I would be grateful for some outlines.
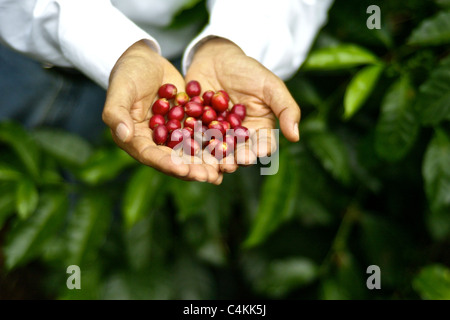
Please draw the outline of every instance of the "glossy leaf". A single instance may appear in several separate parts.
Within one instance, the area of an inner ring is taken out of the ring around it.
[[[39,198],[39,194],[34,182],[27,178],[24,178],[18,182],[16,193],[16,207],[18,215],[22,219],[27,219],[35,210],[38,204]]]
[[[427,125],[436,125],[445,119],[449,119],[450,115],[450,56],[441,62],[431,73],[429,78],[420,86],[415,108],[420,116],[421,123]]]
[[[412,106],[412,100],[414,93],[408,78],[401,78],[390,87],[382,102],[381,113],[376,126],[375,147],[379,156],[389,161],[397,161],[405,156],[415,142],[419,129],[419,124],[416,115]]]
[[[342,45],[318,49],[310,53],[310,54],[303,66],[303,70],[331,70],[346,69],[361,65],[377,63],[378,59],[375,55],[366,49],[352,44]]]
[[[8,144],[12,147],[26,168],[33,179],[38,180],[39,174],[40,151],[36,143],[33,139],[31,135],[20,125],[14,122],[2,122],[0,125],[0,141]]]
[[[413,281],[413,285],[414,289],[418,292],[422,299],[429,300],[450,300],[450,269],[442,265],[437,264],[433,265],[430,265],[422,269],[419,274],[415,277]]]
[[[450,11],[441,11],[436,15],[423,21],[419,26],[414,29],[408,41],[408,44],[413,45],[419,45],[424,46],[450,44]]]
[[[127,228],[131,227],[151,211],[154,207],[158,197],[163,197],[163,184],[165,180],[163,175],[154,169],[144,166],[140,166],[135,172],[131,178],[126,188],[123,201],[122,210],[124,220]]]
[[[124,151],[118,148],[114,148],[112,149],[100,149],[93,154],[79,172],[78,175],[82,181],[91,185],[96,185],[113,179],[119,175],[124,169],[138,163],[133,158]]]
[[[57,159],[61,161],[65,164],[76,166],[80,166],[86,163],[92,153],[92,148],[89,143],[80,137],[63,130],[53,129],[42,129],[34,131],[33,135],[40,144],[43,149]]]
[[[67,199],[65,194],[53,192],[54,193],[46,193],[41,196],[37,210],[30,218],[24,221],[19,221],[10,232],[4,250],[6,260],[5,264],[8,269],[21,265],[35,257],[41,252],[46,240],[53,236],[65,217],[67,205]]]
[[[324,168],[336,179],[346,185],[350,180],[351,174],[349,163],[349,157],[345,146],[338,136],[328,131],[313,133],[308,138],[308,146],[319,160]]]
[[[77,201],[74,213],[70,218],[66,235],[67,251],[67,265],[76,265],[80,266],[93,257],[95,258],[98,251],[101,245],[105,240],[113,213],[111,209],[110,200],[106,195],[96,192],[90,192]]]
[[[263,184],[261,194],[261,198],[255,218],[251,225],[249,234],[243,243],[244,247],[249,248],[257,245],[261,243],[282,223],[291,216],[295,207],[296,197],[296,193],[298,189],[298,171],[290,170],[291,166],[290,154],[286,151],[281,151],[279,155],[279,170],[276,174],[267,176]]]
[[[449,217],[450,207],[450,139],[449,135],[442,130],[436,130],[435,135],[431,141],[426,151],[423,163],[422,173],[425,183],[425,189],[429,205],[433,214],[428,217],[430,224],[432,234],[438,238],[442,238],[450,233],[450,221]]]
[[[365,67],[361,70],[353,77],[346,90],[344,101],[344,110],[345,108],[344,117],[347,119],[351,118],[362,106],[366,101],[370,95],[376,84],[384,68],[384,66],[380,64]]]

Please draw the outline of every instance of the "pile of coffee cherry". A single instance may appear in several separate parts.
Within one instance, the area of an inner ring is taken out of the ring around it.
[[[184,153],[194,156],[206,148],[216,159],[221,159],[233,153],[237,145],[248,140],[249,136],[249,130],[241,124],[246,116],[246,107],[242,104],[235,104],[230,108],[230,99],[228,93],[223,90],[215,91],[209,90],[201,94],[202,90],[199,81],[193,80],[186,84],[185,92],[179,92],[175,85],[168,83],[162,85],[158,91],[158,99],[152,104],[152,116],[149,121],[149,126],[153,131],[154,142],[159,145],[164,145],[174,149],[183,149]]]

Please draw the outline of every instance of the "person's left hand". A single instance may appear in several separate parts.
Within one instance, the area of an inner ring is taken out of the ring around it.
[[[255,163],[257,158],[267,156],[276,150],[277,146],[273,130],[276,125],[276,116],[279,120],[281,131],[288,140],[295,142],[299,140],[298,124],[300,120],[300,109],[282,80],[253,58],[247,56],[237,45],[223,38],[214,38],[204,43],[197,49],[187,72],[185,79],[186,83],[192,80],[197,80],[201,84],[203,91],[210,90],[217,91],[223,89],[228,93],[233,104],[244,104],[247,109],[247,115],[242,125],[248,127],[252,135],[246,144],[237,148],[234,163],[221,164],[221,172],[233,172],[238,168],[238,164],[247,165]]]

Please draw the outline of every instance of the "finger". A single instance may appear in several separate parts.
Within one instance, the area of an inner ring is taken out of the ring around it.
[[[237,165],[242,166],[247,166],[255,164],[257,162],[257,158],[255,153],[253,152],[252,147],[253,144],[252,139],[249,138],[245,143],[241,143],[237,144],[235,152],[235,157]]]
[[[255,153],[257,157],[265,157],[269,156],[275,152],[277,148],[277,140],[275,135],[275,131],[271,129],[258,129],[255,134],[251,136],[252,142],[252,151]]]
[[[301,114],[300,108],[290,93],[288,89],[282,80],[274,75],[266,81],[264,89],[264,95],[266,104],[269,105],[272,110],[279,120],[281,131],[288,140],[295,142],[299,140],[299,133],[298,124],[300,120]]]
[[[238,166],[235,160],[235,156],[234,153],[232,153],[221,159],[220,164],[220,171],[226,173],[231,173],[235,172],[238,168]]]
[[[129,142],[132,138],[134,134],[134,124],[130,112],[136,98],[136,92],[131,85],[127,84],[122,85],[120,80],[115,81],[113,80],[107,91],[105,104],[102,115],[102,119],[106,125],[110,127],[114,133],[121,142]]]
[[[216,185],[220,185],[222,183],[223,179],[223,173],[219,173],[218,179],[213,183]]]

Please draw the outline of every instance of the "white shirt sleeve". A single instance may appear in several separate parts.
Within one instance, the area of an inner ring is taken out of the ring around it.
[[[126,17],[107,0],[0,0],[0,40],[10,47],[40,61],[60,66],[77,68],[104,88],[107,88],[110,72],[118,59],[133,43],[146,38],[155,51],[161,52],[158,42]]]
[[[204,29],[188,46],[183,57],[183,71],[185,75],[197,47],[211,37],[221,37],[230,40],[236,44],[249,56],[257,60],[278,76],[285,80],[292,76],[299,68],[305,59],[317,33],[327,20],[327,12],[333,0],[209,0],[208,7],[210,14],[210,19],[208,24]]]

